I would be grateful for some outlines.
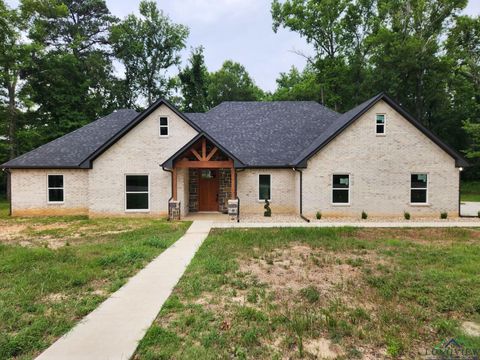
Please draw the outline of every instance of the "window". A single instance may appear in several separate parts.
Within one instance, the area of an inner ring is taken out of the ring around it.
[[[376,117],[376,134],[385,134],[385,114],[377,114]]]
[[[138,211],[142,211],[149,210],[149,179],[148,175],[126,175],[126,210]]]
[[[332,191],[332,204],[349,204],[350,182],[350,178],[349,180],[350,175],[346,174],[333,174]]]
[[[48,202],[51,203],[63,203],[64,201],[64,179],[63,175],[48,175],[48,183],[47,187],[48,195]]]
[[[163,137],[168,137],[169,134],[168,119],[167,117],[160,117],[159,123],[160,131],[160,136]]]
[[[411,174],[411,189],[410,202],[413,204],[427,204],[428,194],[427,195],[428,187],[428,178],[427,174],[423,173],[416,174]]]
[[[267,174],[260,174],[259,177],[259,201],[264,201],[265,199],[270,200],[271,200],[271,175]]]

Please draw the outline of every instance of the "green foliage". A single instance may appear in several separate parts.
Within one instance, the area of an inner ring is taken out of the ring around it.
[[[316,219],[320,220],[322,217],[322,213],[319,211],[317,211],[316,215]]]
[[[185,47],[185,41],[189,32],[186,26],[173,23],[157,6],[155,2],[146,0],[141,0],[139,9],[140,17],[131,14],[124,20],[117,25],[112,26],[110,40],[116,56],[125,66],[125,91],[129,92],[125,94],[126,106],[132,106],[137,103],[139,97],[144,96],[149,106],[159,98],[168,95],[173,85],[172,80],[166,77],[165,71],[171,67],[180,63],[179,51]]]
[[[366,219],[368,218],[368,214],[364,211],[362,211],[361,216],[361,218],[365,220]]]
[[[211,73],[209,77],[208,94],[208,102],[210,107],[214,107],[224,101],[249,101],[260,100],[264,95],[261,89],[257,87],[243,65],[230,60],[226,60],[218,71]]]
[[[406,220],[410,220],[411,216],[410,213],[405,211],[404,214],[405,221]]]
[[[447,219],[448,215],[448,213],[446,212],[441,212],[440,217],[440,219]]]
[[[204,51],[203,47],[199,47],[192,50],[189,60],[189,65],[186,67],[179,73],[180,87],[183,97],[182,109],[186,112],[204,112],[208,110],[207,96],[208,78],[208,72],[205,64],[203,52]]]
[[[309,287],[303,288],[300,292],[300,293],[308,302],[313,303],[317,302],[320,298],[320,294],[316,287],[312,286],[307,286]]]
[[[265,203],[264,208],[265,209],[264,214],[265,217],[271,217],[271,213],[272,213],[271,211],[270,204],[268,200],[269,199],[265,199]]]

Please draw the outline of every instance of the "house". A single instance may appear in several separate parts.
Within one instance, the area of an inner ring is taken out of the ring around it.
[[[273,214],[286,213],[312,217],[320,210],[324,216],[359,216],[363,210],[371,216],[402,216],[405,211],[415,215],[438,217],[441,211],[457,217],[459,212],[459,179],[461,168],[468,165],[464,158],[408,114],[402,107],[382,92],[342,115],[314,102],[225,102],[205,113],[182,113],[165,100],[159,100],[141,113],[130,110],[119,110],[2,165],[10,174],[12,215],[46,215],[87,214],[91,216],[120,216],[142,215],[180,217],[192,212],[203,211],[262,214],[265,199],[269,199]]]

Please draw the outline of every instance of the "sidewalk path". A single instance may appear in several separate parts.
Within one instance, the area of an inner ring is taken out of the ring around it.
[[[61,338],[36,359],[41,360],[110,360],[129,359],[133,354],[139,342],[156,317],[163,304],[169,296],[199,247],[207,236],[212,226],[212,222],[206,221],[195,221],[183,236],[133,277],[120,289],[112,295],[95,310],[87,316],[68,333]]]

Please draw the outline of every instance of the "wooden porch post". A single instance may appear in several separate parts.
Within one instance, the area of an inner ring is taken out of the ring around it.
[[[235,168],[233,167],[231,167],[231,198],[232,200],[236,199],[236,179],[236,175]]]
[[[172,197],[175,202],[177,199],[177,169],[174,167],[172,171]]]

